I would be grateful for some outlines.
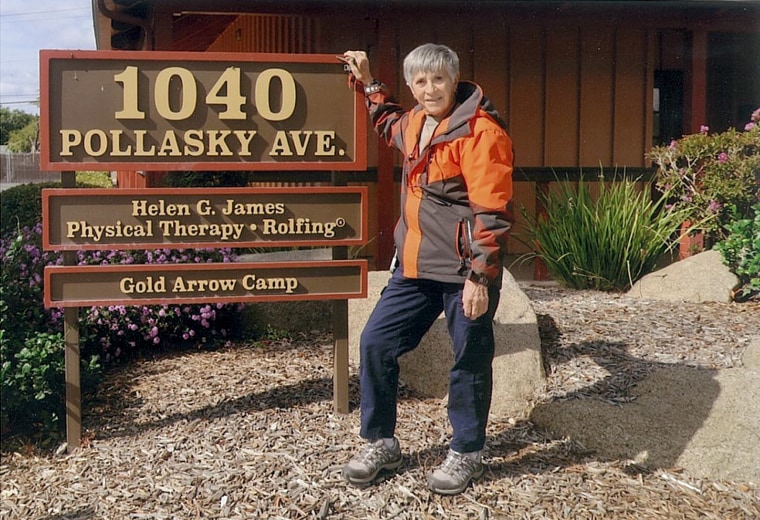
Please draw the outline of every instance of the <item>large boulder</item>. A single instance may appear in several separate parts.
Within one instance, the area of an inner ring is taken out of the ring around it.
[[[533,397],[544,388],[545,378],[541,357],[540,342],[537,319],[529,300],[510,273],[505,269],[499,307],[494,318],[494,332],[496,347],[493,365],[494,379],[491,415],[497,417],[525,417],[530,411],[530,403]],[[444,318],[442,314],[423,338],[417,349],[401,357],[399,361],[401,369],[400,378],[408,387],[425,396],[445,399],[448,393],[449,370],[453,362],[452,347]],[[359,363],[359,339],[363,328],[389,278],[389,272],[369,272],[368,277],[368,295],[366,299],[349,299],[349,359],[356,367]]]
[[[295,301],[254,302],[246,304],[243,310],[242,331],[244,335],[256,336],[270,328],[279,329],[295,332],[306,332],[314,330],[320,330],[331,331],[333,326],[332,315],[332,301],[326,300],[301,300]],[[317,249],[279,251],[247,254],[238,256],[238,262],[301,262],[330,260],[332,256],[332,250],[325,248]],[[299,319],[292,319],[295,315]]]
[[[676,262],[664,268],[649,274],[637,281],[628,292],[627,296],[647,299],[665,301],[700,303],[705,302],[722,302],[726,303],[732,300],[733,291],[740,285],[740,281],[722,261],[721,253],[712,249]]]
[[[662,364],[632,389],[632,401],[620,404],[580,396],[575,399],[556,400],[538,404],[531,413],[530,420],[559,438],[571,438],[605,458],[634,461],[651,468],[681,467],[694,477],[722,480],[738,480],[760,485],[760,404],[760,338],[756,338],[745,351],[742,366],[720,370],[674,364]]]

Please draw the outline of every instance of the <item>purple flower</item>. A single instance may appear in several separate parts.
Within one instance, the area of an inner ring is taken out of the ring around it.
[[[729,158],[728,154],[724,152],[721,152],[718,156],[718,162],[720,163],[724,163],[728,162]]]
[[[722,206],[718,201],[714,200],[710,200],[709,204],[707,208],[709,212],[714,214],[719,212],[722,207]]]

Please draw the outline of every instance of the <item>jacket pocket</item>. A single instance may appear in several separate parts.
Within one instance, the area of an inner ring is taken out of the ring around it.
[[[472,253],[472,233],[470,221],[466,218],[463,217],[458,219],[455,236],[456,247],[459,263],[458,274],[465,274],[469,269]]]

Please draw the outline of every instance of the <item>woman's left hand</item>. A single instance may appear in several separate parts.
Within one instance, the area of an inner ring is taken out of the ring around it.
[[[472,281],[468,279],[465,281],[462,300],[464,315],[471,320],[475,320],[481,316],[487,311],[489,301],[488,288]]]

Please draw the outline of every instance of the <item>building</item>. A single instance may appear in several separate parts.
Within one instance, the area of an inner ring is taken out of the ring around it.
[[[480,83],[507,121],[516,151],[515,202],[530,212],[536,211],[536,193],[557,175],[577,178],[581,173],[599,169],[643,176],[652,172],[644,156],[649,147],[698,130],[703,124],[718,132],[732,126],[741,128],[760,104],[760,3],[753,1],[433,1],[414,0],[378,1],[104,0],[92,0],[98,49],[305,53],[340,53],[347,49],[367,49],[378,77],[390,86],[407,106],[413,101],[400,76],[400,64],[407,51],[426,41],[444,42],[460,53],[463,77]],[[398,172],[393,154],[369,139],[370,170],[356,177],[371,185],[370,235],[378,238],[369,248],[377,266],[387,265],[392,246],[391,234],[395,216],[385,201],[396,200]],[[155,178],[125,173],[119,177],[125,186],[151,186]],[[509,250],[517,254],[525,249],[515,240]]]

